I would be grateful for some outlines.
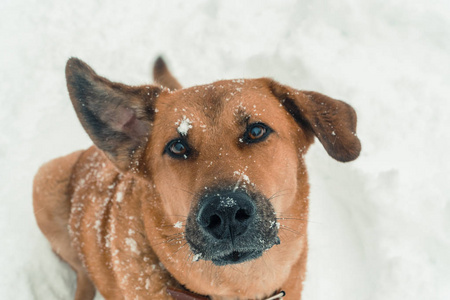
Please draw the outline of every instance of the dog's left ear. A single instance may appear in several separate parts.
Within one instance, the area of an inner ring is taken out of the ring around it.
[[[96,74],[86,63],[76,58],[71,58],[66,64],[66,75],[67,85],[71,100],[80,121],[86,131],[96,146],[103,151],[114,164],[122,171],[130,171],[137,172],[143,168],[141,159],[147,143],[154,115],[154,103],[161,89],[154,86],[139,86],[135,87],[113,82]]]
[[[357,117],[356,113],[352,107],[343,101],[333,99],[329,97],[316,92],[306,91],[300,91],[280,84],[272,80],[268,80],[268,85],[272,92],[279,100],[284,107],[294,118],[298,124],[307,130],[311,131],[320,141],[330,156],[339,161],[346,162],[354,160],[359,156],[361,149],[361,144],[356,134]]]

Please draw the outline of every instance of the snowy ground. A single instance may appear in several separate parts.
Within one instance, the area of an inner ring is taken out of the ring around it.
[[[341,164],[330,159],[318,142],[307,156],[311,177],[310,253],[304,295],[305,300],[422,299],[450,299],[450,186],[448,182],[450,163],[446,156],[450,142],[450,1],[427,0],[376,1],[372,0],[262,1],[118,1],[96,1],[0,0],[0,7],[0,235],[0,299],[73,299],[75,274],[55,257],[35,224],[31,202],[31,181],[38,166],[50,159],[91,144],[78,122],[67,95],[63,69],[69,56],[77,56],[91,64],[95,70],[113,80],[136,84],[149,82],[150,61],[163,52],[177,77],[186,86],[227,78],[268,76],[297,88],[315,90],[351,103],[359,114],[358,133],[364,146],[361,156],[356,162]]]

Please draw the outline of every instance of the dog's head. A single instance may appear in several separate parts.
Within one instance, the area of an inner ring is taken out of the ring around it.
[[[147,234],[151,240],[166,239],[165,247],[153,247],[167,267],[183,263],[200,266],[197,270],[203,270],[205,278],[213,274],[218,281],[233,280],[232,275],[214,269],[249,261],[248,267],[257,272],[264,265],[270,268],[285,268],[284,263],[293,265],[305,246],[308,188],[306,168],[303,157],[316,135],[330,156],[340,161],[351,161],[359,155],[360,143],[356,135],[356,114],[349,105],[315,92],[299,91],[266,78],[247,80],[225,80],[206,85],[183,89],[167,70],[163,62],[158,60],[155,71],[156,80],[173,90],[153,85],[133,87],[111,82],[95,73],[89,66],[77,59],[70,59],[67,64],[66,73],[70,97],[83,126],[94,142],[122,172],[131,172],[148,181],[152,199],[141,199],[144,208],[148,208]],[[272,267],[270,261],[258,259],[266,253],[282,256],[276,259]]]

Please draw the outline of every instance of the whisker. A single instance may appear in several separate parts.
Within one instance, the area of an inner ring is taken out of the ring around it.
[[[173,214],[175,215],[165,215],[165,217],[173,217],[173,216],[185,218],[185,220],[186,220],[188,216],[183,215],[179,215]]]
[[[290,217],[292,216],[296,216],[293,214],[288,215],[280,213],[279,216],[281,217],[276,217],[277,220],[284,220],[282,219],[291,220],[297,220],[305,222],[318,224],[322,224],[324,223],[320,222],[313,221],[308,218],[309,219],[305,219],[294,217]]]
[[[173,234],[167,236],[161,237],[156,238],[149,240],[150,242],[157,241],[163,239],[165,240],[173,238],[177,236],[184,235],[184,232],[181,232]]]
[[[199,192],[194,192],[187,189],[188,188],[173,187],[174,188],[185,192],[196,197],[200,197],[203,195]]]
[[[288,218],[284,217],[278,218],[278,217],[275,219],[280,220],[292,220],[305,221],[309,221],[306,219],[299,218],[287,217]]]
[[[174,255],[186,246],[188,242],[186,241],[183,245],[178,248],[173,254]]]
[[[229,266],[229,267],[234,270],[242,274],[243,274],[243,271],[238,269],[238,268],[232,265]]]
[[[270,200],[271,200],[281,197],[292,194],[294,193],[284,193],[282,194],[278,194],[271,197]]]
[[[188,252],[187,255],[186,259],[186,263],[190,262],[191,258],[193,254],[192,252]]]
[[[278,232],[281,238],[286,241],[290,241],[292,237],[292,236],[287,233],[287,232],[281,230]]]
[[[174,238],[173,238],[169,240],[166,241],[169,243],[171,243],[173,241],[179,241],[184,239],[184,236],[180,237],[179,236]]]
[[[185,240],[184,238],[180,237],[176,239],[173,239],[169,241],[166,240],[156,244],[152,245],[152,247],[156,247],[164,244],[171,245],[175,245],[176,243],[177,242]]]
[[[272,196],[268,198],[269,201],[277,198],[280,197],[291,194],[293,193],[286,193],[282,194],[282,193],[293,189],[285,189],[283,190],[282,190],[275,192]]]
[[[297,231],[287,226],[283,225],[280,224],[280,230],[283,229],[293,233],[300,236],[302,235]]]
[[[186,189],[177,187],[172,187],[174,188],[185,192],[192,195],[196,196],[196,193],[190,191]]]
[[[280,216],[291,217],[298,217],[298,214],[289,214],[284,212],[280,212],[279,214]]]

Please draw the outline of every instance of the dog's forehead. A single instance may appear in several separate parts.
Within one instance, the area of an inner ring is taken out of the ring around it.
[[[188,119],[191,121],[199,121],[203,123],[213,125],[223,121],[228,118],[231,119],[224,123],[235,122],[239,122],[251,116],[261,116],[267,111],[273,111],[273,109],[280,106],[280,104],[270,91],[264,79],[237,79],[233,80],[224,80],[205,85],[201,85],[172,92],[165,92],[156,104],[157,110],[163,112],[165,117],[163,121],[170,122]]]

